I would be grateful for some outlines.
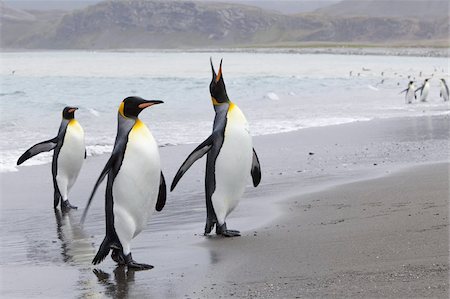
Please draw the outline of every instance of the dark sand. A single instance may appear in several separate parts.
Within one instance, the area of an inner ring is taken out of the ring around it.
[[[257,189],[248,188],[243,200],[227,221],[230,228],[242,230],[242,237],[231,239],[202,236],[205,214],[203,189],[204,159],[194,166],[169,196],[165,209],[152,218],[147,228],[132,243],[133,256],[137,261],[154,264],[155,268],[149,271],[136,272],[117,267],[110,258],[94,268],[90,262],[104,236],[103,196],[105,186],[98,192],[83,229],[78,223],[87,198],[108,156],[88,157],[78,180],[71,193],[71,201],[81,209],[64,215],[53,212],[50,165],[23,167],[17,173],[0,173],[1,187],[1,297],[10,298],[128,298],[167,298],[260,297],[264,298],[325,297],[448,297],[448,262],[449,138],[450,124],[448,116],[380,120],[329,127],[305,129],[296,132],[256,137],[254,141],[263,167],[263,181]],[[161,147],[163,170],[169,185],[179,165],[196,145]]]
[[[215,239],[203,244],[219,262],[211,266],[206,276],[208,283],[191,291],[190,297],[209,297],[301,298],[348,297],[393,298],[448,298],[448,268],[449,238],[448,234],[449,164],[443,163],[409,168],[385,177],[333,187],[323,191],[297,197],[283,204],[283,208],[288,212],[271,224],[237,240]]]

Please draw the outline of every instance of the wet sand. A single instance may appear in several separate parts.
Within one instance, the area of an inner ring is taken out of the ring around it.
[[[449,163],[443,163],[409,168],[381,178],[347,184],[311,194],[295,197],[281,206],[288,212],[271,224],[232,242],[222,239],[212,240],[204,245],[219,262],[211,267],[206,276],[208,283],[191,291],[190,297],[287,298],[349,298],[353,297],[374,298],[448,298],[448,269],[449,237],[448,233]]]
[[[448,116],[379,120],[329,127],[305,129],[295,132],[255,137],[254,141],[263,169],[262,184],[257,188],[248,187],[243,200],[227,221],[229,228],[241,230],[243,237],[231,239],[202,236],[205,214],[203,189],[204,159],[193,166],[169,197],[166,207],[151,220],[147,228],[132,243],[133,257],[138,261],[152,264],[156,267],[149,271],[134,272],[115,265],[110,258],[95,267],[89,264],[104,236],[103,185],[97,193],[84,227],[78,225],[85,202],[108,156],[88,157],[78,180],[71,193],[71,202],[81,209],[65,214],[53,211],[50,165],[23,167],[16,173],[1,173],[1,298],[36,298],[89,297],[137,298],[276,297],[448,297],[448,275],[449,121]],[[196,144],[161,148],[163,170],[169,184],[179,165]]]

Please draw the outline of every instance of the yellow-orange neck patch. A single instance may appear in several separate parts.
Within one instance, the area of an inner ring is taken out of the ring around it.
[[[124,102],[121,102],[120,106],[119,107],[119,112],[125,119],[126,117],[124,114]]]
[[[212,102],[214,106],[217,106],[222,104],[220,103],[213,97],[211,97]]]
[[[139,129],[145,125],[140,119],[136,119],[136,121],[134,127],[134,128]]]

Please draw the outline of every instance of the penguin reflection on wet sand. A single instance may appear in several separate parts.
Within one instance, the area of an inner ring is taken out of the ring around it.
[[[92,263],[98,264],[112,251],[111,258],[120,265],[126,265],[130,268],[141,270],[154,268],[150,265],[137,263],[132,258],[130,242],[135,237],[143,230],[154,209],[161,211],[165,205],[166,197],[166,187],[160,164],[160,158],[157,144],[148,128],[138,117],[141,111],[146,108],[164,102],[160,101],[148,101],[135,96],[124,99],[120,105],[118,113],[118,129],[114,146],[111,156],[107,162],[96,183],[89,199],[81,221],[83,223],[95,192],[104,179],[108,174],[105,201],[106,225],[106,235]]]
[[[56,208],[61,201],[61,209],[66,210],[78,208],[71,205],[68,199],[68,193],[75,182],[82,166],[83,161],[86,157],[86,153],[84,137],[84,132],[81,126],[75,118],[74,113],[79,108],[73,107],[64,107],[62,114],[62,121],[60,125],[58,133],[56,137],[36,144],[27,150],[17,161],[17,165],[21,165],[25,161],[40,153],[54,150],[52,162],[52,171],[54,190],[54,208]]]
[[[131,268],[125,269],[125,266],[120,266],[113,270],[114,280],[111,279],[111,275],[99,269],[94,269],[93,272],[96,276],[99,283],[105,287],[105,296],[112,298],[128,298],[129,289],[129,285],[132,285],[135,280],[135,269]]]
[[[207,214],[205,229],[205,235],[209,234],[216,225],[216,234],[228,237],[240,236],[240,232],[235,230],[228,230],[226,222],[226,217],[237,205],[244,191],[248,176],[252,176],[254,187],[258,186],[261,179],[261,173],[259,161],[253,146],[248,124],[244,115],[238,107],[228,98],[222,73],[222,60],[217,75],[211,60],[212,78],[210,85],[210,92],[215,114],[212,134],[193,151],[182,164],[174,178],[171,187],[171,192],[184,174],[196,160],[207,154],[205,185],[206,208]]]
[[[405,97],[405,101],[407,104],[411,104],[413,98],[416,99],[417,97],[415,93],[415,88],[413,80],[408,83],[408,87],[400,93],[400,94],[404,92],[406,93]]]
[[[91,239],[83,230],[79,224],[79,220],[76,219],[73,214],[55,209],[55,213],[57,236],[61,243],[61,252],[64,262],[69,262],[73,263],[84,264],[90,260],[95,253],[95,249]]]

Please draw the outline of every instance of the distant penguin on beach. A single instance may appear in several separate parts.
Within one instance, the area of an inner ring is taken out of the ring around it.
[[[139,113],[146,108],[164,102],[155,100],[149,101],[135,96],[124,99],[120,105],[118,113],[118,129],[114,146],[111,156],[107,162],[94,187],[82,216],[81,222],[83,223],[93,197],[102,181],[108,174],[106,189],[105,203],[106,225],[106,235],[92,263],[98,264],[112,251],[111,258],[120,265],[126,265],[130,268],[141,270],[154,268],[150,265],[137,263],[132,259],[130,241],[143,230],[154,209],[161,211],[166,203],[166,187],[164,177],[161,170],[158,146],[147,126],[138,117]]]
[[[415,90],[415,92],[419,91],[419,90],[421,91],[420,96],[420,101],[422,102],[426,102],[428,97],[430,86],[428,77],[426,80],[425,78],[423,85]]]
[[[217,75],[211,60],[212,78],[210,85],[211,100],[215,111],[215,116],[212,134],[195,149],[187,158],[181,166],[175,176],[171,185],[171,192],[175,187],[179,180],[195,161],[207,154],[205,186],[206,208],[207,215],[205,229],[205,235],[209,234],[216,225],[216,234],[228,237],[240,236],[240,231],[227,229],[226,218],[236,207],[245,189],[248,176],[252,176],[254,188],[259,185],[261,178],[261,172],[259,160],[253,146],[248,124],[244,115],[238,107],[228,98],[222,73],[222,60]]]
[[[415,89],[414,82],[412,81],[410,81],[407,88],[400,93],[406,92],[405,98],[405,102],[408,104],[411,104],[412,102],[412,98],[417,99],[417,97],[415,93]]]
[[[444,101],[449,101],[449,89],[444,78],[443,77],[440,81],[441,84],[440,97],[444,99]]]
[[[380,85],[384,84],[385,80],[386,79],[383,79],[375,85],[376,87]]]
[[[81,126],[75,118],[74,113],[79,108],[73,107],[65,107],[62,113],[62,121],[59,129],[58,134],[55,138],[38,143],[27,150],[17,161],[17,166],[30,158],[40,153],[52,150],[54,150],[52,162],[52,171],[54,190],[54,208],[56,208],[61,200],[61,206],[62,210],[75,209],[78,207],[71,205],[68,199],[68,193],[75,182],[82,166],[83,161],[86,157],[86,153],[84,137],[84,132]]]

